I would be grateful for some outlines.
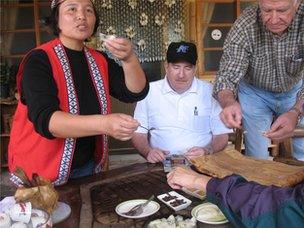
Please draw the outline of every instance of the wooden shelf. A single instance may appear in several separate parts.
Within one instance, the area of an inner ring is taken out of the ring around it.
[[[200,24],[204,27],[230,27],[234,24],[232,23],[207,23],[203,22]]]
[[[5,33],[22,33],[35,32],[35,29],[15,29],[17,30],[11,29],[13,30],[3,30],[0,32]]]
[[[30,7],[34,7],[35,5],[34,1],[33,3],[7,3],[1,4],[1,7],[6,8],[19,8],[24,7],[22,8]],[[39,6],[43,6],[50,7],[50,2],[46,2],[48,1],[44,2],[37,2]]]
[[[34,5],[34,3],[5,3],[0,5],[2,6],[0,7],[7,8],[20,8],[33,7]]]
[[[8,164],[6,163],[2,164],[1,163],[1,168],[8,168]]]
[[[19,102],[15,99],[9,98],[7,99],[0,99],[0,104],[3,105],[15,105]]]
[[[200,0],[200,2],[211,3],[233,3],[237,1],[235,0]]]
[[[24,54],[12,54],[10,55],[1,55],[1,57],[6,58],[22,58],[26,55]]]
[[[9,36],[13,38],[17,35],[23,34],[28,35],[34,34],[35,38],[35,46],[41,45],[42,32],[47,31],[45,27],[41,26],[39,22],[41,11],[45,9],[44,7],[50,7],[50,0],[33,0],[27,3],[18,3],[18,1],[6,1],[6,3],[2,3],[3,0],[1,0],[1,9],[4,11],[14,11],[15,16],[20,16],[20,12],[26,10],[30,13],[29,17],[34,17],[32,18],[24,18],[26,19],[30,19],[34,21],[33,26],[22,29],[13,29],[16,28],[21,28],[17,26],[11,27],[1,27],[1,35]],[[12,99],[0,99],[1,111],[1,116],[7,115],[5,120],[2,126],[3,134],[0,134],[1,140],[1,167],[7,167],[7,153],[10,134],[6,134],[8,133],[11,126],[10,119],[8,121],[9,115],[12,117],[14,113],[17,106],[18,100]],[[32,48],[28,45],[23,45],[28,48],[21,49],[22,51],[18,52],[18,48],[15,52],[17,54],[12,54],[12,52],[4,53],[6,54],[1,53],[1,61],[9,60],[14,65],[19,63],[19,60],[23,58],[28,51]],[[4,16],[8,17],[10,14],[3,14],[1,18],[4,21]],[[24,40],[24,44],[29,43],[29,40]],[[5,18],[5,21],[9,21],[12,18]],[[4,46],[9,44],[3,43]],[[11,50],[8,46],[7,50]],[[33,11],[33,14],[30,12]]]
[[[221,47],[210,47],[208,48],[204,48],[201,50],[206,51],[221,51],[224,49]]]

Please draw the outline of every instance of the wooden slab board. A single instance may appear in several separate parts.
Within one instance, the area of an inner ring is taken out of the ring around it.
[[[304,166],[293,166],[277,162],[266,160],[258,159],[250,157],[245,156],[235,150],[225,150],[215,154],[202,156],[196,158],[191,160],[192,163],[196,168],[199,172],[215,177],[223,178],[224,177],[233,174],[238,174],[244,177],[249,181],[254,181],[264,185],[273,185],[281,187],[288,186],[292,186],[303,181],[304,181]]]

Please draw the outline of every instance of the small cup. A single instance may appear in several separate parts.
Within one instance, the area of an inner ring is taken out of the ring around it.
[[[10,228],[27,228],[27,225],[25,223],[21,222],[16,222],[15,224],[14,222]]]
[[[9,228],[11,225],[11,220],[8,214],[4,213],[0,213],[0,228]]]
[[[52,227],[52,225],[51,216],[46,212],[42,210],[34,209],[32,211],[31,221],[32,225],[33,228],[40,227],[38,228],[43,228]]]
[[[36,216],[31,218],[32,226],[34,228],[45,228],[52,227],[52,223],[50,217],[49,219],[46,217]]]
[[[32,207],[31,203],[29,202],[25,203],[18,203],[14,204],[12,208],[10,209],[9,213],[12,220],[14,221],[26,223],[29,223],[31,217]]]

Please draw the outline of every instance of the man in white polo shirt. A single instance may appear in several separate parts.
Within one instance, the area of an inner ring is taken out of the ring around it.
[[[195,44],[184,42],[173,43],[169,45],[167,53],[167,61],[165,64],[166,75],[164,79],[150,83],[150,89],[148,94],[145,99],[137,103],[134,114],[134,118],[138,120],[142,127],[139,127],[132,138],[133,145],[149,162],[153,163],[163,161],[168,154],[184,154],[190,158],[196,156],[220,151],[226,147],[228,140],[228,133],[232,131],[225,126],[220,119],[219,114],[221,110],[220,106],[212,96],[212,84],[195,78],[197,53]],[[148,133],[147,129],[151,129]]]

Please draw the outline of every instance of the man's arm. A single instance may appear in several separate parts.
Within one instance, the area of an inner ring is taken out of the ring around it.
[[[304,224],[304,216],[303,218],[304,206],[303,202],[304,196],[304,184],[300,183],[294,187],[285,187],[267,186],[261,185],[255,182],[249,182],[237,175],[231,175],[233,176],[228,176],[223,179],[213,178],[207,183],[207,197],[208,201],[217,204],[228,219],[237,227],[299,227],[300,224]]]
[[[228,134],[222,134],[220,135],[214,135],[212,139],[212,144],[211,142],[213,153],[215,153],[221,151],[227,146],[228,142]]]
[[[163,161],[165,158],[166,154],[168,154],[168,152],[160,150],[161,149],[156,148],[152,148],[149,143],[148,138],[148,134],[144,133],[134,133],[133,137],[132,138],[132,142],[134,146],[139,152],[142,155],[146,158],[148,162],[153,163],[155,163]]]
[[[145,158],[147,157],[149,152],[152,148],[150,146],[148,141],[147,134],[143,133],[134,133],[133,138],[132,136],[132,140],[133,146],[134,146],[136,150],[138,150],[140,154],[144,156]]]
[[[213,91],[213,95],[219,102],[223,110],[220,116],[222,121],[227,127],[232,128],[241,128],[241,118],[242,118],[240,105],[236,100],[237,95],[237,91],[238,85],[241,79],[246,75],[249,64],[249,50],[250,50],[248,38],[248,34],[244,30],[244,25],[239,23],[245,23],[238,19],[238,23],[235,23],[229,32],[225,41],[223,49],[223,54],[221,58],[219,70],[218,70],[214,84]]]

